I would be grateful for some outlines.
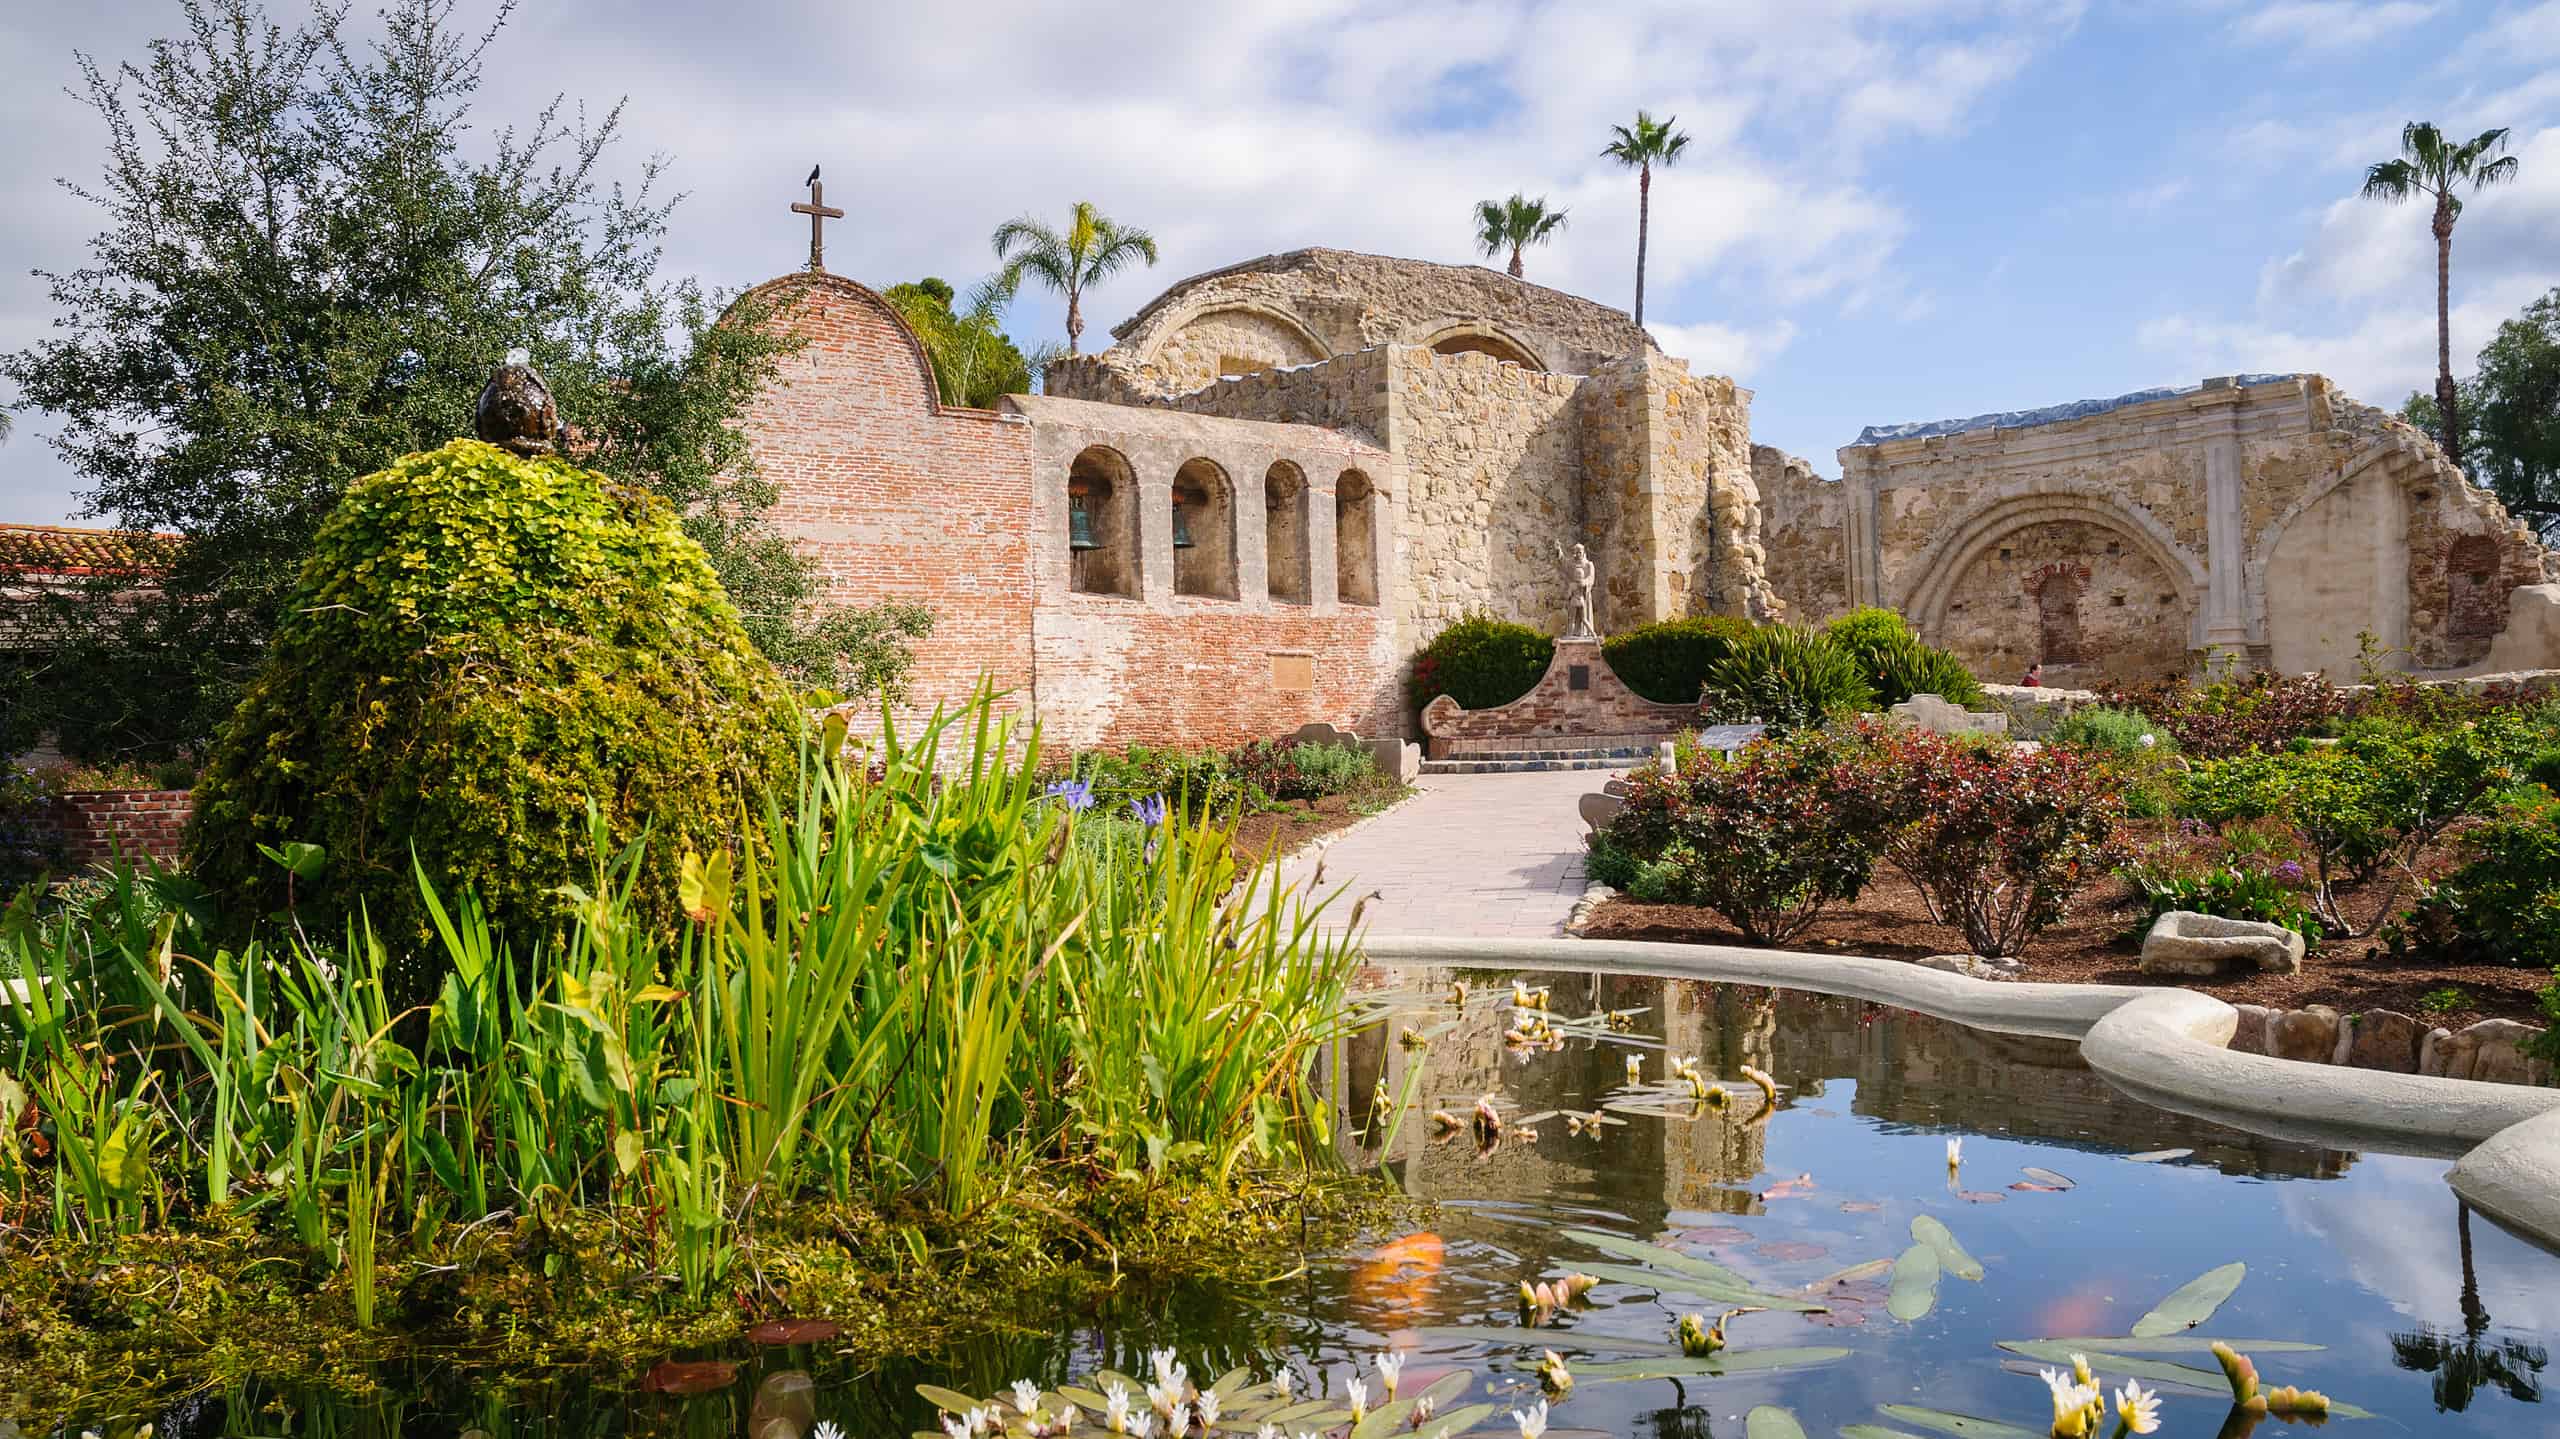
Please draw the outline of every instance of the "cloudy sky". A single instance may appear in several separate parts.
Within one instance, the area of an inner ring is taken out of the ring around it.
[[[1471,257],[1471,203],[1521,189],[1571,210],[1564,237],[1528,258],[1529,277],[1622,306],[1631,303],[1635,183],[1595,153],[1637,106],[1676,115],[1694,143],[1656,186],[1649,315],[1665,348],[1755,388],[1755,437],[1814,458],[1823,473],[1862,425],[2019,408],[2244,370],[2320,369],[2371,402],[2392,405],[2432,376],[2431,254],[2423,213],[2355,201],[2361,166],[2391,153],[2404,120],[2513,128],[2522,181],[2473,205],[2456,237],[2454,339],[2459,368],[2499,321],[2560,280],[2560,0],[1617,0],[1613,4],[1339,3],[895,5],[868,0],[525,0],[482,93],[489,121],[526,118],[555,91],[598,104],[629,96],[625,171],[663,151],[688,195],[666,244],[669,268],[735,290],[796,266],[806,226],[786,211],[812,161],[851,218],[830,228],[830,267],[880,285],[933,272],[962,282],[987,267],[986,234],[1009,214],[1055,215],[1080,198],[1159,236],[1163,262],[1089,298],[1090,337],[1184,274],[1316,243],[1457,262]],[[175,24],[171,0],[7,5],[0,22],[0,349],[28,343],[53,319],[33,270],[78,265],[96,217],[54,181],[95,174],[102,140],[94,115],[65,93],[81,50],[113,62]],[[45,445],[46,418],[24,413],[0,458],[0,521],[68,517],[81,487]],[[1059,305],[1028,295],[1013,317],[1017,333],[1055,330]]]

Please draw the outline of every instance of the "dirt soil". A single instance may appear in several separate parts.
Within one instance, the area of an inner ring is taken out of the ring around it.
[[[1257,864],[1276,857],[1283,857],[1306,843],[1347,828],[1366,817],[1349,795],[1330,795],[1311,801],[1288,801],[1272,809],[1243,817],[1237,824],[1232,844],[1233,852],[1243,861]]]
[[[2112,877],[2084,893],[2067,919],[2030,942],[2024,955],[2028,980],[2195,988],[2234,1004],[2249,1003],[2282,1009],[2325,1003],[2346,1014],[2388,1008],[2452,1029],[2490,1016],[2546,1023],[2537,995],[2554,977],[2543,971],[2483,965],[2417,965],[2394,961],[2371,939],[2325,941],[2308,953],[2300,972],[2207,979],[2145,976],[2138,970],[2139,942],[2126,934],[2140,907],[2126,881]],[[1855,904],[1828,906],[1810,929],[1785,948],[1914,960],[1968,949],[1957,930],[1931,921],[1918,890],[1888,865]],[[1695,907],[1642,904],[1620,896],[1597,907],[1583,933],[1586,938],[1627,939],[1753,947],[1718,914]],[[2460,990],[2461,1002],[2430,1010],[2424,997],[2449,988]],[[2351,889],[2346,907],[2351,916],[2364,911]]]

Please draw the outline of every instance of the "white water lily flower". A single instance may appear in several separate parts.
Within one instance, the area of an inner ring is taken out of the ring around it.
[[[1159,1383],[1149,1383],[1146,1387],[1146,1395],[1151,1409],[1158,1413],[1169,1414],[1181,1397],[1181,1390],[1176,1386]]]
[[[1948,1167],[1952,1169],[1961,1165],[1962,1137],[1951,1137],[1946,1140],[1946,1160]]]
[[[1382,1383],[1386,1398],[1392,1400],[1395,1396],[1402,1369],[1406,1361],[1404,1356],[1389,1351],[1377,1354],[1372,1361]]]
[[[2057,1439],[2086,1439],[2093,1431],[2095,1418],[2103,1415],[2103,1393],[2095,1384],[2082,1384],[2073,1375],[2049,1368],[2039,1369],[2039,1377],[2047,1384],[2053,1405],[2053,1418],[2050,1432]]]
[[[1114,1379],[1108,1384],[1105,1392],[1106,1408],[1104,1419],[1107,1428],[1114,1433],[1126,1433],[1130,1412],[1130,1394],[1125,1385]]]
[[[1201,1393],[1194,1402],[1201,1424],[1205,1428],[1214,1427],[1218,1421],[1222,1406],[1221,1396],[1213,1389]]]
[[[2156,1391],[2147,1391],[2135,1380],[2129,1379],[2124,1387],[2116,1392],[2116,1400],[2120,1434],[2149,1435],[2159,1428],[2159,1397]]]
[[[1176,1350],[1170,1347],[1150,1351],[1150,1361],[1159,1384],[1167,1388],[1178,1387],[1183,1367],[1178,1362]]]
[[[1018,1411],[1027,1416],[1037,1412],[1041,1390],[1032,1380],[1015,1380],[1011,1387],[1014,1404]],[[820,1433],[815,1439],[828,1439],[827,1435]]]
[[[970,1439],[970,1432],[964,1418],[945,1414],[940,1417],[940,1425],[948,1439]]]
[[[1285,1401],[1291,1399],[1295,1378],[1294,1371],[1286,1368],[1282,1368],[1274,1372],[1269,1382],[1278,1397]]]
[[[813,1439],[844,1439],[842,1429],[831,1421],[820,1421],[813,1432]],[[139,1434],[136,1439],[144,1439]]]
[[[970,1410],[966,1417],[969,1434],[978,1435],[987,1433],[996,1426],[996,1417],[990,1408],[981,1407]]]
[[[1365,1382],[1355,1377],[1348,1380],[1346,1384],[1346,1396],[1348,1400],[1352,1420],[1355,1425],[1365,1417],[1367,1409],[1367,1390]]]
[[[1540,1439],[1547,1427],[1549,1412],[1548,1402],[1542,1399],[1531,1409],[1526,1411],[1513,1411],[1512,1416],[1518,1428],[1519,1439]]]
[[[1154,1431],[1155,1417],[1152,1413],[1142,1413],[1132,1417],[1126,1432],[1135,1439],[1150,1439]]]
[[[1166,1431],[1170,1439],[1181,1439],[1190,1432],[1192,1412],[1188,1405],[1176,1404],[1167,1417]]]
[[[1632,1053],[1625,1056],[1626,1083],[1630,1086],[1641,1084],[1642,1070],[1642,1056]]]
[[[1419,1429],[1428,1423],[1436,1407],[1435,1400],[1426,1392],[1415,1401],[1410,1420],[1412,1427]]]
[[[1256,1439],[1287,1439],[1285,1432],[1275,1423],[1265,1422],[1257,1430]]]

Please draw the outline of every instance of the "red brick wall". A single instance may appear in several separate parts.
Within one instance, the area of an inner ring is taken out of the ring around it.
[[[1026,691],[1032,679],[1029,426],[982,411],[943,408],[935,397],[925,359],[907,328],[878,294],[840,276],[799,274],[762,285],[748,297],[776,307],[775,322],[808,340],[749,413],[746,424],[761,471],[781,492],[771,517],[818,565],[829,605],[864,605],[891,598],[922,604],[935,612],[936,633],[916,647],[911,709],[966,693],[982,672],[1004,688]]]
[[[1403,724],[1390,626],[1376,607],[1345,607],[1330,613],[1278,609],[1257,613],[1216,601],[1182,600],[1170,614],[1135,600],[1072,593],[1041,605],[1039,703],[1046,745],[1060,746],[1151,744],[1224,746],[1290,734],[1301,725],[1320,720],[1371,738],[1398,735]],[[1297,689],[1298,674],[1275,675],[1275,655],[1283,672],[1302,662],[1309,688]]]
[[[119,856],[131,862],[146,857],[175,861],[182,851],[184,831],[193,806],[189,790],[72,792],[59,797],[52,809],[67,853],[68,871],[75,872]]]

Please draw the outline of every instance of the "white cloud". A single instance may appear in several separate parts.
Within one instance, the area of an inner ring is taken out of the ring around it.
[[[2244,39],[2308,49],[2331,50],[2360,47],[2424,22],[2443,8],[2440,3],[2419,3],[2415,0],[2386,0],[2382,3],[2365,3],[2361,0],[2278,0],[2234,21],[2233,31]]]
[[[1792,321],[1782,320],[1756,330],[1712,322],[1692,324],[1648,323],[1647,329],[1665,353],[1688,361],[1692,374],[1729,376],[1748,386],[1754,371],[1786,348],[1794,339],[1798,328]]]

